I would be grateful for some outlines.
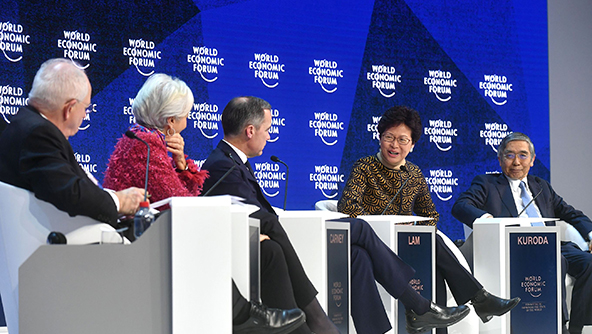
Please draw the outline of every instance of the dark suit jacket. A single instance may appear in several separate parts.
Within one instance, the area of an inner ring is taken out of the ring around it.
[[[60,210],[67,212],[70,216],[83,215],[104,222],[115,225],[118,217],[116,206],[111,196],[92,182],[76,161],[72,147],[59,129],[53,123],[42,117],[33,107],[23,107],[12,119],[8,126],[0,136],[0,181],[31,191],[40,199],[51,203]]]
[[[282,296],[282,298],[290,299],[288,296],[293,294],[297,306],[302,308],[310,303],[314,298],[317,292],[304,271],[303,267],[288,237],[272,207],[265,197],[254,176],[247,168],[231,147],[221,140],[204,163],[202,169],[207,170],[211,176],[204,182],[203,195],[230,169],[235,166],[225,179],[212,190],[211,195],[223,195],[228,194],[243,197],[246,203],[258,206],[261,209],[249,216],[260,219],[261,233],[267,235],[281,247],[288,271],[272,269],[268,270],[261,269],[267,273],[262,275],[262,279],[271,279],[280,282],[291,282],[293,289],[288,289],[285,285],[283,290],[277,286],[262,284],[262,294]]]
[[[453,206],[452,211],[453,216],[466,225],[472,227],[474,220],[489,212],[495,217],[517,217],[518,213],[508,180],[503,174],[488,174],[475,177],[469,189],[460,195]],[[542,191],[535,201],[543,217],[552,218],[559,218],[575,227],[585,240],[589,239],[588,235],[592,228],[592,221],[583,213],[565,202],[553,189],[547,181],[535,176],[527,175],[527,181],[533,196]]]
[[[210,176],[206,180],[204,184],[202,193],[207,192],[232,166],[236,166],[224,180],[214,188],[209,195],[221,195],[230,194],[244,198],[246,203],[255,205],[271,213],[275,214],[274,210],[263,194],[254,176],[231,147],[225,141],[220,141],[216,147],[204,163],[202,168],[208,171]]]
[[[5,122],[4,118],[0,117],[0,135],[3,132],[7,125],[6,120]]]

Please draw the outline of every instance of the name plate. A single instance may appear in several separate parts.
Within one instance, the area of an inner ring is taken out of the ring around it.
[[[341,333],[349,333],[349,283],[349,245],[348,230],[331,229],[327,229],[327,274],[328,310],[327,314],[329,318],[334,323]]]
[[[559,266],[559,244],[556,232],[544,232],[545,228],[528,229],[534,232],[515,231],[517,232],[508,231],[509,262],[510,296],[522,298],[520,304],[511,311],[510,320],[511,333],[560,333],[560,311],[561,293]]]
[[[400,258],[415,269],[416,273],[412,278],[409,283],[419,294],[432,301],[433,281],[432,259],[433,245],[433,241],[434,234],[429,232],[409,232],[397,231],[397,253]],[[406,334],[405,308],[399,300],[397,315],[397,333]]]

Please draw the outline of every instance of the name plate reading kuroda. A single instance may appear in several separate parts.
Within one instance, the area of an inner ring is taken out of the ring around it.
[[[397,236],[397,253],[401,259],[412,266],[417,271],[409,283],[419,294],[432,301],[433,284],[432,257],[433,238],[435,234],[428,232],[410,232],[398,231]],[[399,300],[397,314],[397,324],[396,333],[403,334],[407,333],[406,329],[405,314],[405,308]]]
[[[546,227],[534,228],[525,231],[519,228],[512,232],[510,227],[508,233],[510,290],[510,296],[522,298],[520,304],[511,311],[510,324],[512,333],[559,333],[560,311],[560,294],[561,290],[559,268],[559,243],[556,232],[545,232]]]
[[[327,229],[327,273],[328,277],[327,281],[328,301],[328,316],[340,331],[342,333],[349,333],[349,327],[349,245],[348,230]]]

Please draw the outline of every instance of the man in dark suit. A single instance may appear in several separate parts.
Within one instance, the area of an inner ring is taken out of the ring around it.
[[[548,182],[538,177],[528,175],[529,170],[534,164],[535,154],[534,145],[527,135],[517,132],[513,132],[503,139],[498,150],[498,158],[503,174],[495,174],[481,175],[475,177],[469,189],[459,196],[452,209],[452,215],[471,228],[475,219],[491,217],[516,217],[529,203],[524,199],[531,199],[536,196],[535,201],[523,211],[520,217],[540,217],[559,218],[575,227],[585,240],[590,241],[592,229],[592,221],[582,212],[569,205],[556,193]],[[572,295],[571,314],[569,325],[569,333],[581,333],[583,325],[592,325],[592,255],[589,248],[583,250],[571,242],[562,242],[561,248],[563,265],[563,282],[565,282],[565,271],[576,279]],[[564,312],[563,319],[567,321],[564,286]]]
[[[130,215],[137,211],[144,196],[144,190],[135,187],[117,192],[101,189],[86,173],[77,162],[68,138],[76,134],[91,102],[91,85],[85,73],[67,59],[51,59],[42,64],[35,77],[29,97],[29,106],[21,108],[18,113],[0,136],[0,181],[31,191],[38,198],[53,204],[58,209],[67,212],[70,216],[83,215],[116,226],[119,215]],[[287,333],[304,321],[304,316],[300,310],[292,310],[286,311],[267,308],[259,304],[246,302],[233,282],[233,316],[235,333],[250,333],[257,330],[267,333]]]
[[[262,237],[261,248],[261,293],[262,301],[271,307],[290,308],[300,307],[307,315],[307,326],[303,326],[295,332],[302,333],[339,333],[327,317],[316,298],[317,291],[307,276],[297,255],[283,228],[280,224],[269,202],[265,199],[252,171],[248,158],[261,155],[269,136],[268,131],[271,125],[271,106],[264,100],[253,97],[234,98],[224,109],[222,120],[224,138],[201,167],[209,172],[210,176],[204,183],[204,193],[230,169],[235,167],[226,178],[212,190],[211,195],[222,194],[231,194],[244,198],[246,203],[255,205],[262,209],[250,216],[260,219]]]
[[[82,215],[116,226],[119,214],[132,214],[136,212],[143,197],[144,189],[132,188],[117,192],[108,192],[97,186],[87,175],[76,160],[68,138],[76,134],[90,104],[92,88],[86,74],[71,63],[64,59],[53,59],[44,63],[36,74],[32,89],[29,95],[29,105],[20,109],[0,137],[0,181],[31,191],[40,199],[51,203],[71,216]]]

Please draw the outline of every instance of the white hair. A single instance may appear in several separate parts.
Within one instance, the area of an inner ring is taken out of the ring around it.
[[[29,93],[29,100],[35,104],[38,104],[51,111],[57,110],[68,101],[75,99],[82,102],[89,92],[88,79],[84,71],[79,68],[70,60],[66,59],[57,58],[51,59],[43,63],[37,72],[34,79],[31,91]]]
[[[194,97],[189,87],[181,80],[165,74],[158,73],[151,76],[144,84],[136,96],[133,103],[132,108],[137,123],[149,128],[164,129],[167,124],[167,118],[172,117],[178,118],[188,114],[194,102]]]

